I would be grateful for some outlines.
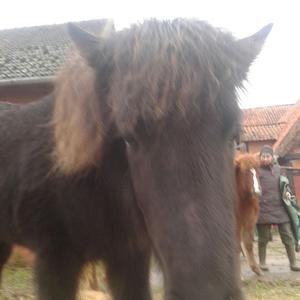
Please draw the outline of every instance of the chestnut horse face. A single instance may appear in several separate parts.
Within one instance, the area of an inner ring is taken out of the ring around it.
[[[261,188],[259,180],[259,161],[251,154],[242,154],[235,157],[235,168],[237,183],[238,194],[240,195],[240,198],[252,198],[257,199],[261,194]]]
[[[251,168],[250,170],[252,177],[252,188],[253,194],[257,197],[259,197],[261,194],[261,187],[259,182],[257,170],[255,168]]]
[[[61,77],[56,88],[55,125],[55,158],[57,167],[64,173],[80,173],[101,159],[101,148],[112,140],[122,138],[126,146],[126,155],[130,169],[134,196],[143,215],[157,257],[160,262],[165,278],[166,299],[242,299],[237,268],[235,237],[234,202],[235,196],[234,173],[231,141],[239,124],[239,110],[236,99],[236,89],[241,86],[249,66],[259,51],[271,27],[266,27],[251,37],[241,40],[235,40],[232,35],[216,29],[201,21],[178,19],[171,22],[147,21],[139,25],[103,36],[97,39],[72,26],[70,32],[83,58],[79,58],[63,72],[63,77],[71,78],[77,87],[71,91],[72,98],[63,96],[69,92]]]

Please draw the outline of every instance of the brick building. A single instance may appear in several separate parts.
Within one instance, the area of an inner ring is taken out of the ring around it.
[[[274,151],[283,170],[289,178],[299,200],[300,198],[300,100],[295,104],[264,107],[247,109],[243,110],[243,127],[241,137],[241,141],[245,143],[249,153],[258,153],[262,145],[268,144],[273,147]]]

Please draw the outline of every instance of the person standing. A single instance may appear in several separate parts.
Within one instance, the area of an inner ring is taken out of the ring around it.
[[[297,266],[295,250],[295,241],[293,236],[289,217],[282,203],[279,181],[280,175],[280,166],[273,164],[274,159],[272,147],[266,145],[261,148],[260,155],[260,173],[259,175],[262,192],[262,194],[259,199],[259,206],[260,210],[257,222],[258,244],[258,251],[261,270],[268,271],[268,268],[266,264],[266,250],[271,234],[271,224],[277,224],[281,240],[285,247],[290,264],[290,269],[293,271],[300,271],[300,267]]]

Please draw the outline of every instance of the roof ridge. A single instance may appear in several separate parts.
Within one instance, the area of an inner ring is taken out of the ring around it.
[[[37,25],[29,26],[31,25],[25,26],[16,27],[6,28],[0,29],[0,33],[5,32],[17,30],[25,30],[38,28],[42,28],[60,26],[66,26],[69,22],[63,22],[61,23],[57,23],[45,24]],[[93,19],[89,20],[71,21],[69,21],[76,24],[84,23],[89,24],[87,23],[97,22],[101,22],[101,19]]]
[[[243,127],[247,127],[260,126],[271,126],[283,124],[284,124],[288,123],[286,122],[280,121],[282,122],[268,123],[261,123],[253,125],[249,124],[251,125],[247,124],[243,125]]]
[[[242,111],[247,110],[254,110],[261,109],[272,108],[276,107],[291,106],[296,104],[294,103],[288,103],[286,104],[270,105],[266,106],[254,107],[246,108],[242,108]]]

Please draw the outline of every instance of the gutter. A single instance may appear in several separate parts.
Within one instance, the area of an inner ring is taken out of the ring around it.
[[[41,84],[48,83],[53,83],[55,78],[55,76],[46,76],[44,77],[38,77],[22,78],[8,79],[0,80],[0,87],[15,86],[22,85]]]

